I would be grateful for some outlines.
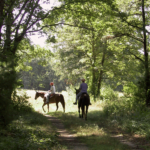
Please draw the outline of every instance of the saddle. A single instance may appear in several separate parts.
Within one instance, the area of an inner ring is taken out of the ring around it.
[[[49,98],[51,98],[56,94],[54,93],[52,94],[50,94]]]
[[[87,96],[89,95],[85,92],[80,95],[82,96]]]
[[[85,92],[83,93],[82,93],[78,100],[79,103],[80,101],[82,96],[88,96],[89,98],[89,95]]]

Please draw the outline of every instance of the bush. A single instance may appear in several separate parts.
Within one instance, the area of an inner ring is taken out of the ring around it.
[[[25,92],[21,93],[18,95],[17,96],[17,91],[14,91],[12,95],[12,99],[13,107],[15,110],[16,111],[27,111],[25,112],[29,111],[33,110],[33,109],[29,102],[28,103],[28,98],[29,98]]]
[[[8,97],[4,95],[7,95],[7,91],[3,92],[3,95],[0,96],[0,98],[2,97],[1,101],[0,102],[0,126],[4,128],[11,123],[11,122],[15,117],[16,113],[19,113],[24,111],[27,112],[32,111],[33,109],[27,100],[29,97],[25,94],[27,93],[22,93],[19,95],[18,96],[16,91],[15,90],[12,94],[11,99],[8,99]]]
[[[101,94],[100,98],[103,100],[108,100],[112,101],[118,99],[119,94],[117,93],[119,92],[112,90],[114,89],[110,88],[110,86],[104,86],[101,90]]]
[[[122,97],[113,101],[110,100],[104,101],[103,114],[107,120],[109,120],[112,126],[115,126],[131,134],[137,134],[147,137],[145,138],[149,138],[150,136],[149,127],[150,129],[150,117],[149,119],[150,112],[149,108],[146,108],[141,102],[137,103],[134,96],[132,97],[126,95],[126,97]],[[131,92],[133,91],[128,88],[126,88],[126,90]],[[134,90],[132,94],[134,95]]]
[[[58,143],[56,137],[57,137],[57,133],[53,132],[47,132],[47,127],[49,127],[47,119],[42,116],[42,115],[31,112],[32,113],[27,113],[17,117],[18,119],[13,121],[5,130],[0,130],[0,142],[1,140],[0,149],[3,150],[7,150],[5,149],[14,150],[29,150],[48,149],[53,149],[51,148],[58,145]],[[35,122],[36,123],[31,122],[32,118]],[[46,127],[46,130],[42,130],[42,129]]]
[[[130,82],[126,84],[123,88],[124,95],[125,97],[130,99],[135,106],[136,107],[137,103],[141,108],[144,107],[145,107],[145,101],[146,97],[145,95],[145,91],[144,87],[139,84],[137,85],[132,82]]]

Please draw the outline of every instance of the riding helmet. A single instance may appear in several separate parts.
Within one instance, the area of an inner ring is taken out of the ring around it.
[[[49,84],[52,86],[55,84],[52,82]]]

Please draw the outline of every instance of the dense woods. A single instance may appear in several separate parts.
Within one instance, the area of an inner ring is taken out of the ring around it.
[[[56,85],[56,90],[60,92],[70,86],[78,87],[80,83],[80,78],[85,78],[89,87],[88,91],[95,102],[101,98],[101,91],[103,86],[108,85],[113,89],[123,92],[131,96],[135,102],[148,107],[150,104],[150,74],[149,70],[150,65],[149,60],[149,36],[150,32],[149,27],[150,14],[149,10],[150,0],[126,0],[128,1],[120,0],[59,0],[60,4],[46,10],[42,6],[42,4],[50,5],[52,1],[46,0],[24,0],[1,0],[0,3],[0,121],[2,126],[8,125],[12,118],[11,116],[13,109],[14,100],[12,96],[18,88],[41,90],[49,90],[49,82],[53,81]],[[47,41],[48,47],[44,48],[32,45],[29,36],[35,33],[42,35],[47,35]]]

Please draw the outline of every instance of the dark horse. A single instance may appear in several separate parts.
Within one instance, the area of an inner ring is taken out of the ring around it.
[[[85,120],[87,120],[87,116],[90,99],[89,101],[89,95],[86,93],[82,93],[78,101],[78,106],[79,118],[85,118]],[[76,91],[76,95],[81,91],[79,89],[75,89]],[[80,115],[80,108],[82,112]]]
[[[48,109],[48,113],[49,111],[49,104],[54,103],[56,103],[56,112],[58,109],[58,104],[60,101],[63,107],[64,113],[65,111],[65,102],[64,98],[62,94],[55,94],[49,99],[49,103],[48,104],[46,103],[46,99],[45,94],[47,93],[43,92],[36,92],[35,97],[35,101],[38,97],[42,97],[43,99],[44,104],[42,106],[44,112],[45,112],[44,107],[46,104]]]

